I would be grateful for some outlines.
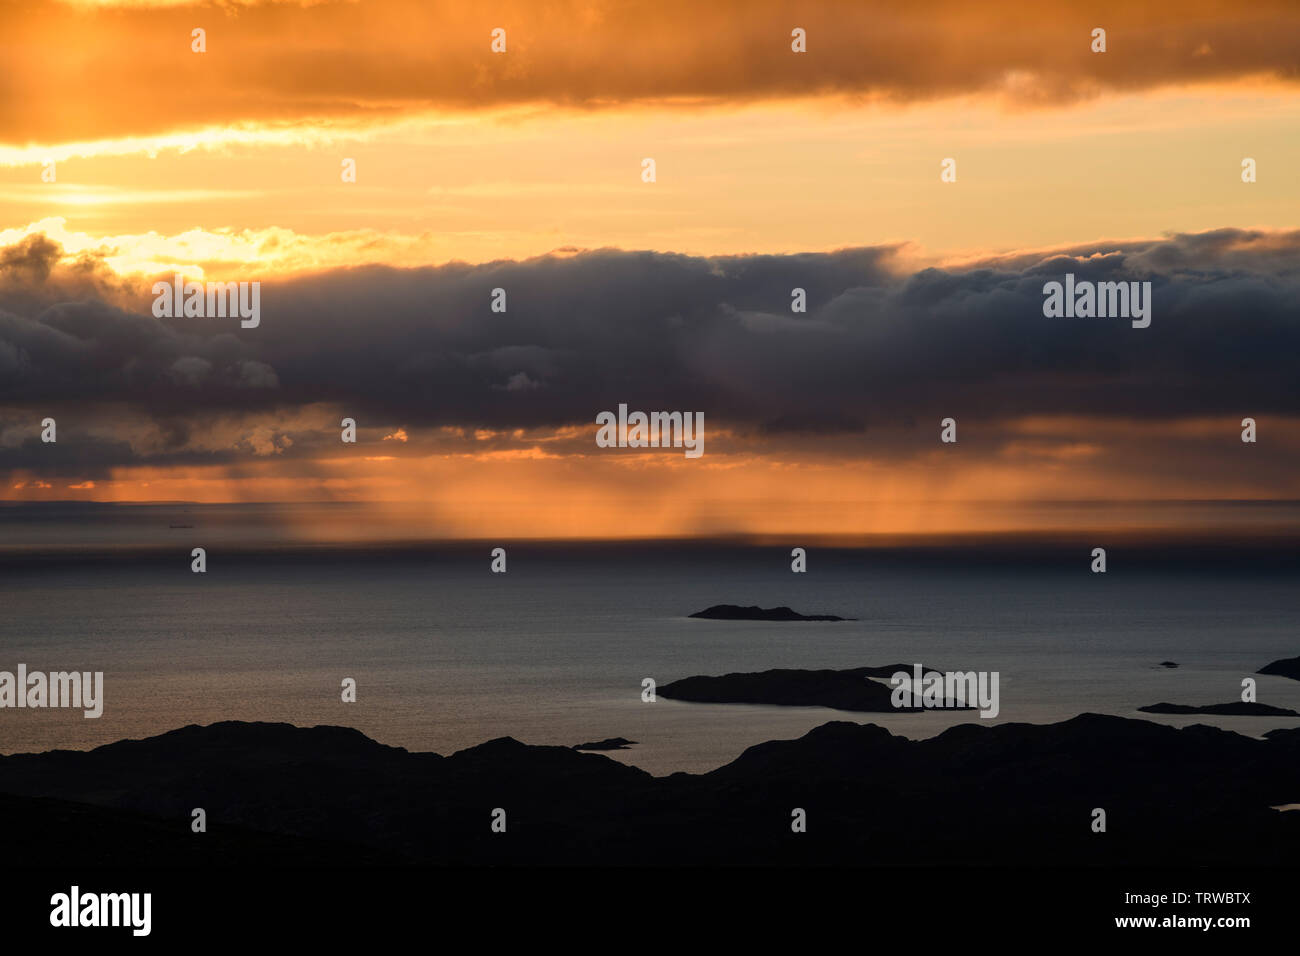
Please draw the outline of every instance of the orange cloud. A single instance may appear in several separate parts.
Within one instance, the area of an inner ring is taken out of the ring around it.
[[[632,101],[726,102],[832,93],[909,100],[982,92],[1023,104],[1066,101],[1106,91],[1254,76],[1294,78],[1294,50],[1300,46],[1300,12],[1289,0],[1262,0],[1237,8],[1212,0],[1176,0],[1139,6],[1120,0],[1036,6],[1010,0],[979,3],[951,0],[898,4],[813,0],[794,6],[769,0],[660,0],[652,4],[512,1],[486,6],[442,0],[377,0],[366,3],[187,5],[8,3],[0,6],[0,55],[11,87],[0,101],[0,129],[6,142],[61,142],[255,121],[272,124],[347,118],[384,119],[417,108],[468,110],[526,102],[601,107]],[[1107,53],[1092,54],[1090,32],[1100,24],[1109,31]],[[490,33],[497,26],[507,29],[507,53],[493,54]],[[791,52],[791,30],[807,30],[807,53]],[[206,53],[192,52],[191,30],[206,29]]]

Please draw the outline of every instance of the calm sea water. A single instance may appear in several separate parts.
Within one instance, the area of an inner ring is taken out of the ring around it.
[[[0,561],[0,670],[103,670],[106,684],[104,716],[88,721],[77,711],[0,710],[0,752],[89,747],[225,719],[352,725],[385,744],[446,753],[506,734],[532,744],[570,745],[617,735],[637,740],[637,747],[611,755],[656,773],[711,770],[762,740],[795,737],[828,720],[872,722],[911,737],[931,736],[973,714],[863,715],[821,709],[641,702],[641,681],[781,667],[836,668],[918,661],[942,669],[997,670],[1001,676],[1001,721],[1049,722],[1087,711],[1138,717],[1135,707],[1156,702],[1219,703],[1238,699],[1241,679],[1271,660],[1300,654],[1300,596],[1293,553],[1162,548],[1141,554],[1111,547],[1108,574],[1090,574],[1087,540],[1045,549],[1006,542],[991,548],[810,548],[808,574],[790,573],[789,544],[553,545],[502,542],[425,547],[274,549],[226,546],[222,513],[195,509],[149,514],[148,552],[113,550],[130,536],[131,523],[101,534],[84,522],[65,540],[26,517],[1,522],[9,548]],[[858,618],[854,622],[784,624],[694,621],[687,614],[716,603],[779,605]],[[1300,723],[1300,718],[1155,718],[1178,726],[1199,721],[1253,734]],[[1257,675],[1260,701],[1300,710],[1300,682]],[[508,547],[508,573],[489,573],[489,548]],[[190,573],[189,548],[208,546],[208,573]],[[29,554],[24,549],[53,541],[70,546],[62,554]],[[357,680],[357,703],[340,702],[340,681]]]

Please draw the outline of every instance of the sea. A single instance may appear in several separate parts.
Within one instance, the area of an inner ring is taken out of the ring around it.
[[[0,709],[0,753],[79,749],[225,720],[347,725],[386,745],[446,754],[506,735],[530,744],[567,746],[621,736],[636,744],[606,755],[656,774],[712,771],[762,741],[795,738],[828,721],[872,723],[909,738],[929,737],[959,723],[1056,722],[1089,711],[1178,725],[1205,723],[1253,736],[1300,724],[1300,718],[1143,715],[1136,708],[1159,702],[1210,704],[1237,701],[1250,677],[1260,702],[1300,710],[1300,681],[1255,673],[1270,661],[1300,654],[1300,586],[1292,504],[1278,518],[1243,510],[1249,519],[1198,535],[1079,528],[1036,534],[849,540],[690,539],[599,541],[427,541],[370,523],[367,510],[351,505],[64,505],[0,505],[0,669],[103,671],[103,715],[89,720],[79,710]],[[972,711],[866,714],[811,707],[697,704],[643,696],[644,682],[780,668],[846,668],[897,663],[999,674],[1000,713],[990,721]],[[851,617],[850,621],[775,623],[692,619],[691,613],[724,602]],[[806,549],[807,572],[791,571],[794,547]],[[1093,572],[1093,548],[1106,547],[1106,573]],[[494,548],[506,549],[506,573],[491,571]],[[196,547],[206,549],[206,572],[191,571]],[[356,702],[343,701],[344,680],[355,680]]]

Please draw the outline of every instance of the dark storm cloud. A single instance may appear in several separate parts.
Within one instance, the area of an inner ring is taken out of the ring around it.
[[[85,272],[32,266],[33,251],[0,250],[0,311],[0,402],[8,416],[39,420],[44,408],[127,407],[155,422],[166,440],[149,455],[186,454],[187,425],[220,414],[288,415],[302,405],[333,402],[367,425],[507,429],[593,423],[596,413],[625,401],[633,409],[700,410],[713,422],[753,432],[822,434],[955,416],[971,422],[1060,414],[1149,420],[1210,415],[1300,414],[1295,355],[1300,341],[1300,234],[1226,231],[991,261],[957,269],[900,270],[894,248],[857,249],[825,254],[700,258],[644,252],[603,251],[522,261],[403,270],[367,267],[263,284],[260,327],[242,330],[237,319],[154,319],[147,293],[128,303],[117,288],[98,296],[85,294]],[[1122,318],[1045,318],[1042,287],[1070,272],[1081,279],[1150,281],[1154,290],[1151,326],[1137,330]],[[30,457],[12,441],[0,460],[16,468]],[[791,313],[791,289],[807,289],[808,313]],[[492,289],[506,289],[508,312],[491,312]],[[76,286],[81,299],[59,301],[63,282]]]

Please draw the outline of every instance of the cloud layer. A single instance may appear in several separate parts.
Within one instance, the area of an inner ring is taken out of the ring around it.
[[[955,0],[903,4],[818,0],[792,6],[767,0],[531,3],[520,0],[483,7],[444,0],[207,5],[70,5],[4,0],[0,10],[0,144],[67,142],[245,122],[282,123],[345,117],[387,119],[407,111],[435,108],[460,110],[531,104],[592,107],[651,100],[729,102],[828,94],[910,100],[986,92],[1022,104],[1056,103],[1099,93],[1263,75],[1288,83],[1297,80],[1295,51],[1300,45],[1300,9],[1288,0],[1266,0],[1234,6],[1211,0],[1183,0],[1137,5],[1119,0],[1033,5],[1010,0],[976,4]],[[507,54],[492,54],[489,33],[498,26],[507,29]],[[807,54],[791,53],[791,30],[807,30]],[[191,52],[191,30],[207,30],[207,53]],[[1107,52],[1091,52],[1091,30],[1107,29]]]
[[[1191,421],[1217,416],[1300,417],[1294,358],[1300,342],[1300,233],[1225,231],[1015,256],[953,268],[907,269],[896,247],[873,247],[819,255],[703,257],[607,250],[481,265],[404,269],[371,266],[263,283],[260,327],[242,330],[237,319],[154,319],[150,288],[123,282],[92,258],[61,265],[59,246],[38,235],[0,253],[0,468],[42,468],[69,454],[103,467],[142,461],[233,460],[267,454],[311,455],[316,438],[338,448],[338,409],[381,437],[405,427],[418,445],[421,430],[551,433],[568,428],[581,444],[597,413],[625,402],[632,408],[700,411],[737,440],[773,443],[811,441],[956,418],[967,424],[1067,417],[1139,423]],[[1153,290],[1152,326],[1134,330],[1126,319],[1044,318],[1042,287],[1071,272],[1081,279],[1151,281]],[[38,444],[38,421],[63,409],[69,422],[96,423],[83,440],[56,449]],[[794,288],[806,289],[808,312],[790,310]],[[507,312],[490,311],[496,288],[505,289]]]

